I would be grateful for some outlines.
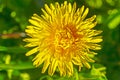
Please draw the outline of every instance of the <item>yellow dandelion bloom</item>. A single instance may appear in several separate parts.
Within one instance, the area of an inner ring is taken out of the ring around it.
[[[39,16],[37,14],[33,14],[32,18],[28,21],[33,25],[27,26],[27,29],[25,30],[26,34],[30,37],[23,40],[26,42],[30,42],[26,45],[24,46],[29,47],[34,47],[34,48],[26,53],[26,56],[29,56],[33,54],[36,54],[35,58],[32,60],[34,61],[33,64],[34,65],[37,67],[42,64],[43,64],[42,74],[43,73],[48,69],[48,73],[49,75],[53,75],[54,74],[56,69],[58,69],[60,73],[61,76],[65,76],[66,75],[70,76],[72,75],[74,71],[73,69],[73,65],[75,65],[79,66],[79,72],[81,69],[81,67],[86,66],[87,68],[91,68],[91,65],[90,67],[89,62],[94,62],[94,60],[90,58],[90,54],[93,55],[97,54],[92,50],[97,50],[101,49],[100,45],[96,44],[98,43],[102,41],[102,40],[101,36],[97,36],[103,31],[94,30],[93,27],[95,27],[96,23],[97,23],[95,20],[96,16],[95,15],[89,18],[85,19],[88,13],[89,9],[87,8],[85,9],[83,5],[82,7],[77,9],[76,7],[76,3],[75,3],[72,5],[71,3],[67,3],[65,0],[63,4],[59,4],[57,1],[55,4],[50,4],[50,6],[49,7],[46,3],[45,5],[45,9],[41,9],[43,13],[43,15]]]

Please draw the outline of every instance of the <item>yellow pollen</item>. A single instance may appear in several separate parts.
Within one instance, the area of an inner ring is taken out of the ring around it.
[[[70,25],[66,26],[62,29],[60,30],[56,30],[55,35],[55,36],[54,40],[55,38],[54,43],[56,47],[60,47],[65,50],[66,49],[68,48],[74,43],[75,39],[74,35],[71,33],[75,33],[71,31],[68,26]]]

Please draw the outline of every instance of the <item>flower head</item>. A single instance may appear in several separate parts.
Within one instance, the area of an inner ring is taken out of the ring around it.
[[[77,9],[76,7],[76,3],[75,3],[72,5],[71,3],[67,3],[65,0],[63,4],[59,4],[57,1],[54,5],[52,4],[51,3],[49,7],[46,3],[45,5],[45,9],[41,9],[43,13],[43,15],[39,16],[36,14],[35,13],[29,21],[32,25],[26,27],[28,28],[25,31],[29,37],[23,40],[30,43],[24,46],[29,47],[34,47],[34,48],[26,53],[26,56],[29,56],[33,54],[36,54],[35,58],[33,60],[34,62],[32,63],[36,66],[38,66],[42,64],[43,62],[43,66],[42,73],[44,73],[48,68],[48,73],[49,75],[53,75],[56,69],[58,69],[60,73],[61,76],[69,75],[70,77],[73,73],[73,65],[75,65],[79,66],[79,70],[81,70],[81,67],[86,66],[87,68],[91,68],[91,65],[90,67],[89,62],[94,62],[94,60],[90,58],[89,54],[93,55],[97,54],[92,50],[97,50],[101,49],[100,46],[101,45],[96,44],[102,41],[102,40],[101,36],[96,36],[102,32],[102,31],[95,30],[94,31],[93,26],[94,28],[97,22],[95,21],[94,21],[96,17],[95,15],[90,18],[86,19],[85,19],[87,15],[89,10],[87,7],[85,10],[83,5],[82,7]]]

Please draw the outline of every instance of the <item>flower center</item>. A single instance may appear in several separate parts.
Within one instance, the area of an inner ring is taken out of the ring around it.
[[[63,26],[65,27],[60,30],[57,30],[55,34],[55,46],[58,47],[63,48],[61,49],[65,50],[71,46],[74,42],[76,38],[76,30],[74,26],[70,25],[65,25],[67,26]]]
[[[72,39],[71,41],[72,37],[71,35],[68,31],[64,30],[61,30],[57,32],[55,36],[56,42],[58,47],[60,47],[64,49],[66,49],[71,46],[69,45],[72,43]]]

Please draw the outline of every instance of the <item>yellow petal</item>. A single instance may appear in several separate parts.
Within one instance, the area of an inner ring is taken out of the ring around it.
[[[33,65],[36,65],[36,67],[42,64],[48,57],[47,55],[43,56],[40,56],[34,60]],[[38,54],[43,54],[41,53],[40,53]]]
[[[47,13],[51,15],[52,13],[51,9],[49,8],[47,4],[45,4],[45,8],[47,12]]]
[[[72,61],[75,65],[82,65],[82,64],[79,58],[75,57],[74,58],[73,56]]]
[[[74,2],[73,7],[72,11],[73,10],[74,13],[76,10],[76,2]]]
[[[44,14],[43,16],[41,15],[44,19],[48,19],[49,15],[42,7],[41,9]]]
[[[55,8],[58,10],[60,10],[60,4],[57,2],[55,2]]]
[[[50,4],[50,7],[53,11],[55,8],[53,4]]]
[[[78,12],[79,16],[81,17],[82,14],[84,10],[84,6],[82,6]],[[78,9],[79,9],[79,8],[78,7]]]
[[[85,61],[85,62],[82,63],[89,69],[91,68],[90,64],[89,63]]]
[[[58,61],[57,60],[53,58],[53,59],[48,70],[48,74],[51,75],[53,75],[58,65]]]
[[[88,44],[89,48],[89,49],[96,50],[100,50],[101,49],[101,45],[95,44]]]
[[[42,71],[43,74],[47,69],[50,64],[50,56],[47,56],[46,62],[45,60]]]
[[[95,27],[97,23],[98,22],[95,22],[89,25],[88,26],[89,29],[91,29]]]
[[[30,44],[26,44],[25,47],[33,47],[38,46],[38,43],[28,43]]]
[[[82,16],[82,20],[84,20],[87,15],[89,11],[88,7],[83,14]]]
[[[65,65],[63,61],[58,61],[58,68],[60,72],[60,76],[64,76],[63,75],[65,76],[66,74]]]
[[[26,38],[22,41],[29,42],[38,42],[40,40],[36,38]]]
[[[72,9],[71,3],[69,3],[68,6],[68,12],[71,13]]]
[[[26,53],[26,56],[29,56],[39,51],[39,49],[38,51],[39,47],[35,47],[37,48],[34,48]]]
[[[104,31],[98,30],[94,30],[92,31],[91,31],[87,34],[89,38],[90,37],[95,36],[100,34]]]
[[[67,71],[69,76],[71,76],[73,73],[73,66],[72,62],[68,62],[67,64],[66,62],[66,67],[68,70]]]
[[[103,39],[94,39],[90,41],[93,43],[98,43],[103,41]]]
[[[91,62],[96,62],[92,59],[87,55],[89,53],[83,54],[85,53],[81,54],[85,59],[86,61]]]

